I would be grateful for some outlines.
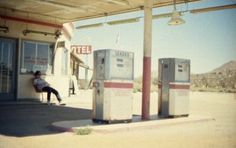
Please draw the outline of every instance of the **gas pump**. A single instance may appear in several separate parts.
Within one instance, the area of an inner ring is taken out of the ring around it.
[[[133,105],[132,97],[133,85],[134,63],[134,53],[120,50],[105,49],[99,50],[94,51],[94,70],[93,93],[93,118],[92,116],[94,122],[103,122],[107,123],[118,122],[130,122],[132,119],[132,103]]]
[[[163,59],[159,59],[158,76],[158,96],[159,108],[158,112],[159,116],[166,117],[188,116],[189,112],[189,100],[190,78],[190,60],[186,59],[170,58],[161,58]]]

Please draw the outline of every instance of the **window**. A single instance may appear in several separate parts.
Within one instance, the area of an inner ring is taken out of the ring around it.
[[[52,64],[53,46],[55,44],[51,43],[47,43],[30,41],[23,41],[22,44],[21,64],[21,73],[31,73],[36,71],[39,70],[43,73],[45,74],[46,73],[51,74],[52,72]]]
[[[61,66],[61,71],[62,75],[67,75],[68,61],[68,51],[65,47],[62,52],[62,58],[61,63],[62,61]]]

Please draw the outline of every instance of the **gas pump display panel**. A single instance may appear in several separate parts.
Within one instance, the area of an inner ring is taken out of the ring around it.
[[[94,51],[94,78],[98,80],[120,79],[129,80],[133,80],[133,76],[134,70],[133,71],[134,63],[134,53],[125,51],[118,50],[104,49],[105,50],[100,50]]]

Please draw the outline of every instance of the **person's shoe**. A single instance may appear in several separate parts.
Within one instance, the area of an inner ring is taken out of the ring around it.
[[[50,101],[47,101],[47,105],[50,106],[51,105]]]
[[[59,105],[66,105],[61,99],[59,102]]]

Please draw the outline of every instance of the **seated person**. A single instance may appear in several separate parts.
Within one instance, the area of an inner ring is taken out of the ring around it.
[[[59,103],[60,105],[62,100],[61,98],[58,92],[58,91],[48,85],[50,84],[48,83],[43,79],[41,77],[41,73],[40,71],[36,71],[34,74],[34,78],[35,77],[33,81],[33,85],[35,86],[37,90],[44,92],[47,92],[47,101],[48,105],[50,105],[51,93],[55,94],[55,96],[56,96]]]

